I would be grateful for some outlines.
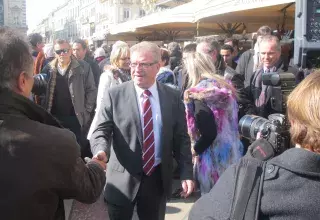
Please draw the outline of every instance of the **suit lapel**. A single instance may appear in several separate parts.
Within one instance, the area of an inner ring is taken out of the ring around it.
[[[162,128],[161,129],[161,137],[160,141],[161,145],[161,150],[163,151],[165,146],[163,142],[166,140],[165,137],[165,129],[168,128],[170,117],[171,119],[170,112],[171,106],[169,105],[170,101],[168,99],[172,98],[170,97],[166,97],[165,90],[164,86],[161,83],[157,82],[158,91],[159,97],[159,103],[161,111]]]
[[[138,107],[138,103],[136,95],[136,93],[133,82],[130,82],[129,84],[129,88],[127,92],[127,98],[130,108],[128,117],[131,117],[134,121],[136,132],[141,146],[142,146],[143,140],[141,121],[140,113]]]

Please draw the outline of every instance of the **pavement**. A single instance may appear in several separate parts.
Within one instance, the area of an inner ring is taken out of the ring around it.
[[[107,208],[103,200],[103,196],[95,203],[90,205],[81,203],[77,201],[71,200],[64,200],[65,205],[66,219],[69,220],[108,220],[108,213]],[[185,199],[181,198],[177,199],[171,199],[167,204],[165,220],[188,220],[188,214],[191,208],[194,203],[199,197],[199,193],[194,193],[190,197]],[[175,180],[173,184],[173,190],[180,186],[180,180]],[[134,214],[133,220],[138,220],[138,217]]]

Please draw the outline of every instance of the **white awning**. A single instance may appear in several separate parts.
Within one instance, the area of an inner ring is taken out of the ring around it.
[[[167,9],[162,11],[150,14],[135,20],[131,20],[127,22],[117,24],[112,27],[110,31],[110,34],[115,34],[127,32],[134,32],[137,28],[146,27],[154,25],[169,23],[193,23],[194,21],[194,9],[196,6],[196,1],[193,1],[171,9]]]
[[[295,2],[295,0],[209,0],[205,0],[203,1],[202,2],[202,7],[198,8],[196,12],[195,13],[195,21],[202,20],[200,19],[211,17],[218,15],[235,12],[259,8],[267,7],[275,5],[278,5]],[[269,16],[272,17],[272,15]]]
[[[181,27],[185,28],[188,27],[195,29],[195,23],[200,21],[202,26],[209,28],[219,22],[241,22],[255,23],[257,26],[263,23],[267,24],[272,23],[276,24],[282,16],[282,14],[279,8],[283,8],[287,4],[296,2],[294,0],[193,0],[193,1],[174,8],[151,14],[138,19],[114,25],[110,30],[110,35],[132,32],[136,32],[139,28],[142,29],[152,28],[166,30],[166,23],[170,29],[175,28],[179,29]]]

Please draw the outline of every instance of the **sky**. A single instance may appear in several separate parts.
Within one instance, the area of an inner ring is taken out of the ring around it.
[[[60,5],[64,3],[66,0],[26,0],[27,20],[29,31],[32,31],[36,26],[38,24],[42,21],[42,19],[46,18],[51,11],[56,8]]]

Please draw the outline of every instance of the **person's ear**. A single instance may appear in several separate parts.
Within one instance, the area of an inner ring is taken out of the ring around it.
[[[161,66],[160,62],[162,61],[159,62],[155,64],[157,69],[159,70]]]
[[[17,91],[19,94],[23,94],[25,91],[27,82],[26,81],[26,72],[22,71],[18,77],[17,81],[17,85],[16,87]]]

